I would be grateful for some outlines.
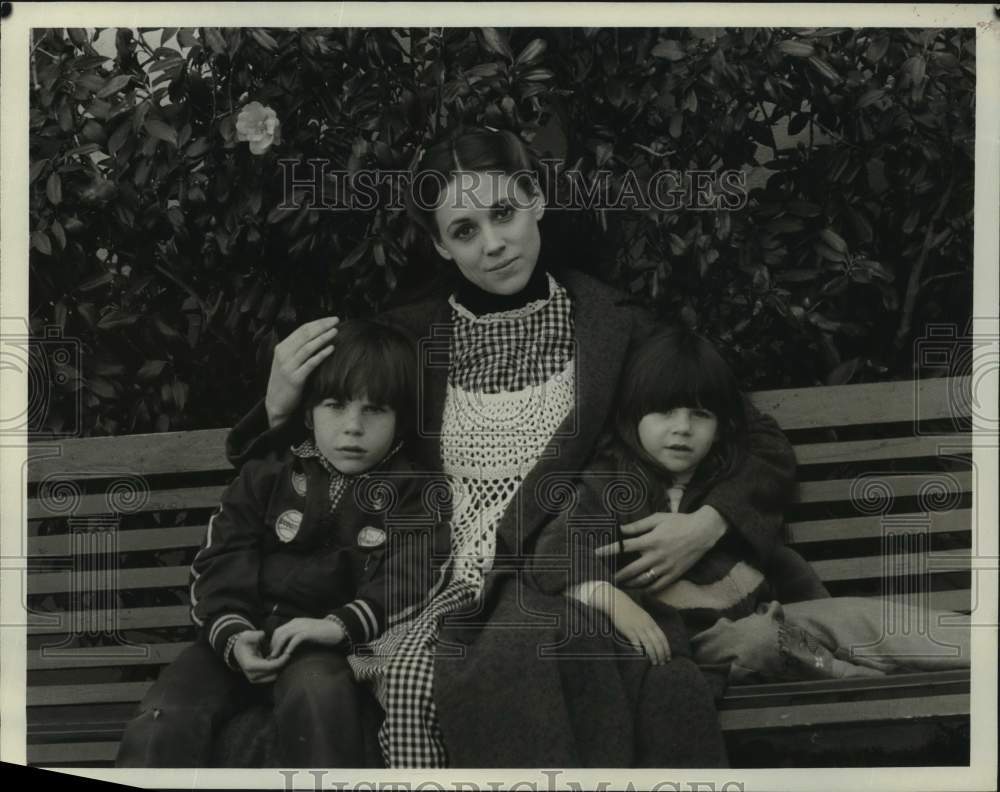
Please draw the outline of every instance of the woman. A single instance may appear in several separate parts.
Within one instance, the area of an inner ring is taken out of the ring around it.
[[[656,666],[623,650],[599,618],[559,595],[544,594],[524,572],[541,529],[553,519],[553,487],[583,470],[612,407],[613,395],[630,348],[650,332],[651,319],[613,290],[547,256],[541,261],[539,223],[546,209],[532,160],[521,141],[510,132],[465,131],[429,149],[415,174],[411,215],[460,274],[454,291],[390,312],[384,318],[409,330],[423,349],[418,457],[451,480],[452,553],[426,610],[353,662],[357,675],[371,681],[387,713],[379,740],[391,766],[718,766],[725,762],[721,736],[708,686],[682,650],[670,664]],[[794,466],[792,450],[773,422],[758,415],[751,424],[751,457],[742,473],[718,487],[693,515],[652,515],[623,546],[642,555],[622,571],[623,584],[655,588],[677,577],[729,530],[725,517],[737,507],[753,514],[737,527],[749,550],[766,557],[774,546]],[[305,380],[336,339],[336,318],[305,324],[277,346],[266,398],[229,436],[229,454],[236,464],[286,440]],[[596,619],[595,631],[568,630],[577,618]]]

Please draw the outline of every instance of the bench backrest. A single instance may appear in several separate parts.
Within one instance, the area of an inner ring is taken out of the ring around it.
[[[187,605],[189,563],[203,538],[208,516],[233,472],[224,455],[225,429],[34,443],[29,451],[28,479],[29,623],[28,689],[29,731],[37,744],[28,759],[37,763],[67,761],[66,756],[91,756],[95,762],[110,759],[120,726],[163,665],[171,661],[194,637]],[[798,502],[789,515],[786,540],[808,558],[833,594],[915,598],[941,609],[970,611],[970,572],[972,467],[970,459],[969,378],[759,392],[752,396],[758,408],[774,417],[792,438],[800,465]]]

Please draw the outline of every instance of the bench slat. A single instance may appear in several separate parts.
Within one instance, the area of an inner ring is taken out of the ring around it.
[[[180,510],[216,507],[224,487],[216,486],[164,490],[151,492],[142,511],[167,510]],[[896,497],[915,496],[929,482],[949,480],[945,476],[954,477],[962,491],[968,491],[971,481],[971,474],[968,470],[944,474],[933,473],[915,474],[887,474],[867,477],[884,481],[892,487]],[[28,499],[28,519],[68,516],[86,516],[110,513],[105,494],[82,495],[73,511],[59,510],[37,498]],[[856,478],[826,481],[806,482],[800,483],[798,501],[802,503],[849,500],[852,492],[852,487],[857,487]]]
[[[954,434],[942,436],[924,436],[807,444],[795,445],[795,454],[800,465],[858,462],[895,459],[965,455],[971,454],[971,437],[967,434]]]
[[[107,742],[65,743],[43,744],[26,744],[26,759],[29,764],[38,765],[85,763],[90,762],[112,762],[116,759],[119,742]]]
[[[760,411],[771,415],[784,430],[938,419],[951,417],[956,414],[967,414],[970,404],[970,376],[909,381],[761,391],[750,394],[751,400]]]
[[[96,610],[88,613],[86,621],[96,624],[115,624],[120,632],[135,629],[149,629],[165,627],[193,627],[190,616],[190,609],[186,606],[158,606],[154,607],[121,609],[116,611]],[[63,612],[44,613],[35,611],[33,615],[39,623],[29,623],[27,630],[29,635],[65,634],[71,629],[69,615]]]
[[[117,552],[132,552],[199,547],[205,536],[206,525],[198,526],[180,526],[150,529],[119,530],[115,534]],[[63,533],[42,537],[33,537],[28,539],[28,555],[43,557],[55,557],[70,555],[71,534]],[[93,552],[102,552],[103,548],[95,547]],[[88,549],[83,546],[77,552]]]
[[[821,579],[825,582],[872,578],[892,577],[922,573],[929,573],[927,561],[928,557],[947,558],[955,564],[949,564],[948,572],[963,571],[971,568],[971,552],[965,548],[934,551],[928,554],[914,553],[902,553],[892,556],[891,561],[883,556],[871,556],[811,561],[811,565]]]
[[[881,516],[842,518],[790,523],[786,527],[786,540],[789,545],[799,545],[817,542],[841,540],[882,538],[886,525],[886,520]],[[951,511],[927,513],[926,522],[931,533],[940,533],[972,531],[972,513],[970,509],[959,509]],[[924,520],[922,515],[914,515],[914,531]]]
[[[727,687],[719,709],[746,707],[746,700],[756,700],[782,695],[806,696],[831,693],[848,694],[874,690],[879,691],[893,689],[919,689],[924,695],[934,688],[942,689],[957,686],[964,689],[960,692],[967,692],[970,680],[967,668],[940,671],[891,674],[879,677],[864,677],[756,684],[734,685]]]
[[[197,508],[211,508],[218,505],[224,486],[208,486],[150,491],[141,511],[170,510],[185,510]],[[28,519],[58,518],[58,517],[102,515],[112,513],[104,493],[82,495],[71,508],[47,502],[47,500],[36,497],[28,499]]]
[[[26,703],[28,707],[43,706],[96,704],[140,701],[154,682],[145,681],[141,682],[114,683],[75,685],[55,685],[26,688]]]
[[[115,587],[119,590],[142,589],[181,586],[187,586],[189,582],[189,566],[176,566],[174,567],[142,567],[119,569],[115,575],[104,571],[73,574],[67,571],[29,575],[27,581],[29,596],[40,594],[63,593],[74,589],[78,591],[105,591]]]
[[[969,716],[969,694],[951,694],[937,696],[808,704],[791,704],[784,706],[725,710],[719,712],[723,731],[734,731],[754,729],[779,729],[848,723],[909,720],[946,717]]]
[[[28,480],[32,483],[40,481],[47,476],[63,474],[71,463],[73,470],[87,471],[88,476],[95,477],[106,471],[108,476],[131,474],[149,475],[179,473],[207,472],[226,470],[235,472],[225,456],[225,439],[230,429],[216,429],[178,432],[82,438],[73,440],[61,449],[70,453],[28,459]]]
[[[787,542],[791,544],[852,539],[875,538],[882,536],[884,520],[879,516],[874,517],[844,518],[789,523],[786,529]],[[166,549],[185,549],[199,547],[204,538],[207,526],[200,525],[120,531],[116,534],[118,552],[136,552]],[[929,530],[933,533],[971,531],[972,512],[968,508],[953,511],[929,513]],[[57,557],[69,555],[69,533],[28,538],[28,555],[42,557]]]
[[[797,503],[808,503],[850,501],[853,497],[859,497],[868,490],[867,482],[883,482],[890,488],[894,498],[911,497],[923,493],[925,488],[937,483],[945,483],[950,491],[953,482],[960,492],[969,492],[973,475],[969,470],[945,473],[897,474],[878,474],[865,476],[864,479],[843,479],[824,481],[804,482],[799,484]]]
[[[119,649],[116,654],[111,654],[116,648],[112,646],[100,647],[84,647],[62,650],[60,654],[42,655],[40,651],[29,651],[27,665],[28,671],[108,667],[117,667],[143,665],[164,665],[171,662],[193,643],[191,642],[164,644],[147,644],[140,647],[132,647]],[[137,653],[137,648],[145,651]]]

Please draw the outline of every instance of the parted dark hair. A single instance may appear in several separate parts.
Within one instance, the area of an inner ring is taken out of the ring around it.
[[[434,239],[440,238],[433,213],[452,178],[459,173],[486,172],[500,172],[516,177],[516,184],[530,195],[538,193],[541,175],[537,160],[526,144],[515,134],[507,130],[494,130],[478,127],[460,127],[429,147],[411,174],[410,188],[407,194],[407,212],[411,219]]]
[[[303,405],[307,414],[326,398],[348,401],[365,396],[373,403],[391,407],[396,413],[396,439],[409,439],[416,427],[416,410],[418,406],[415,346],[409,336],[400,329],[371,320],[351,319],[340,322],[333,344],[334,350],[311,375],[307,384]]]
[[[643,469],[659,478],[669,478],[669,474],[642,448],[638,435],[638,423],[649,413],[664,413],[679,407],[708,409],[718,418],[717,438],[712,450],[699,467],[698,475],[714,482],[732,475],[744,459],[747,448],[748,421],[745,400],[734,372],[712,343],[686,327],[670,327],[657,331],[640,345],[628,360],[622,379],[615,419],[615,431],[618,442]]]

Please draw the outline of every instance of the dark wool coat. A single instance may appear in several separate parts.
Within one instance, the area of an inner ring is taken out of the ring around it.
[[[479,612],[445,622],[439,645],[442,653],[435,665],[435,701],[452,766],[506,767],[569,766],[714,766],[725,762],[721,735],[708,686],[694,665],[684,656],[658,668],[622,649],[603,620],[559,594],[543,591],[526,565],[543,527],[553,520],[559,489],[586,469],[600,433],[610,417],[621,372],[631,350],[655,327],[649,316],[616,291],[581,272],[552,272],[573,301],[576,349],[576,407],[564,421],[521,486],[498,525],[495,565],[486,576]],[[756,413],[751,420],[751,456],[740,474],[719,485],[706,499],[762,558],[769,556],[779,539],[769,509],[754,510],[790,489],[795,464],[792,449],[773,421]],[[441,470],[440,433],[447,382],[451,311],[445,295],[387,313],[384,318],[408,330],[418,340],[423,376],[422,407],[419,418],[420,444],[410,450],[434,470]],[[268,430],[262,403],[231,432],[227,449],[234,463],[259,454],[291,428]],[[556,661],[544,647],[559,646],[563,656]],[[567,631],[581,619],[585,623],[567,640]]]

